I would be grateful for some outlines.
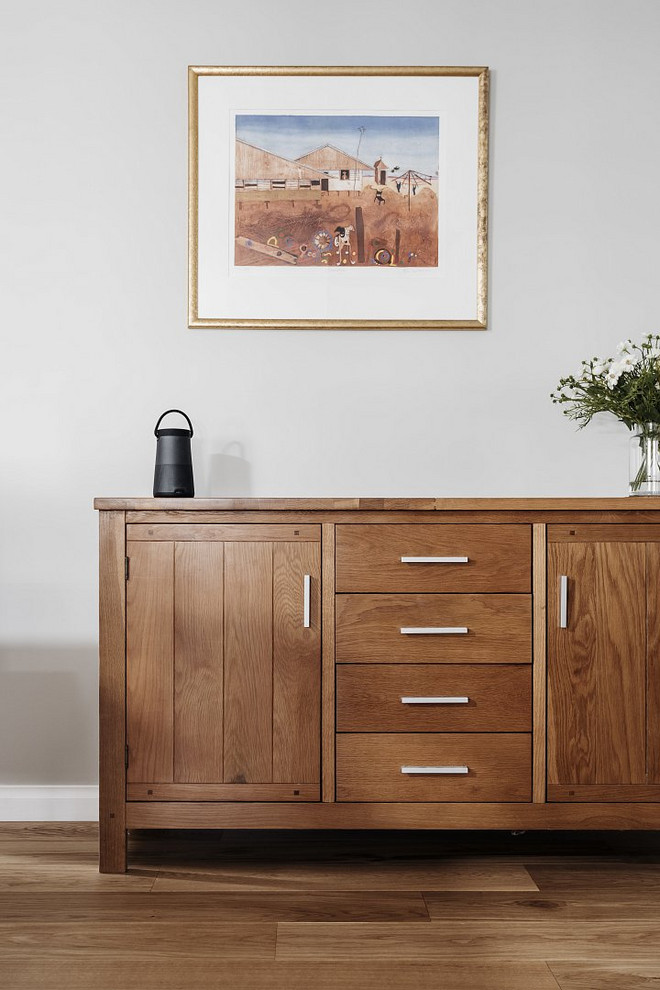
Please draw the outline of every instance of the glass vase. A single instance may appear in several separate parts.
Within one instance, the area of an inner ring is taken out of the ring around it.
[[[630,474],[629,495],[660,495],[660,423],[646,423],[634,427],[630,443]]]

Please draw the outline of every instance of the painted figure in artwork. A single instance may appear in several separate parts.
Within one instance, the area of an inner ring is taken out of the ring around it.
[[[235,117],[234,201],[235,231],[234,263],[238,266],[348,267],[353,266],[406,267],[438,267],[438,195],[440,136],[439,118],[431,116],[364,115],[240,114]]]
[[[351,256],[351,250],[350,235],[354,228],[351,224],[345,227],[339,226],[335,228],[334,244],[337,250],[338,261],[335,263],[340,266],[343,260],[345,264],[348,260],[352,265],[356,263]],[[343,258],[344,249],[346,252],[346,259]]]

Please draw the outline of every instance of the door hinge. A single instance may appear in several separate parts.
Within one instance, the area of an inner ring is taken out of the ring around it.
[[[129,569],[130,565],[128,556],[126,556],[125,559],[125,580],[128,581],[129,579]]]
[[[128,769],[129,765],[129,747],[127,743],[125,746],[125,769]]]

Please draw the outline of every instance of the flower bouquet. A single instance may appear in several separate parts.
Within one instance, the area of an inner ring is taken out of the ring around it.
[[[632,432],[630,494],[660,494],[660,334],[648,333],[638,345],[631,340],[622,341],[617,347],[617,357],[604,359],[595,358],[582,362],[581,373],[560,379],[557,389],[551,396],[553,402],[563,406],[563,413],[578,423],[580,428],[586,426],[597,413],[611,413]]]

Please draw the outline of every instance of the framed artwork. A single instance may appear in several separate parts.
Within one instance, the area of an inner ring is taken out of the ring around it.
[[[488,112],[488,68],[482,67],[282,67],[193,66],[189,68],[189,327],[306,329],[486,329],[487,320]]]

